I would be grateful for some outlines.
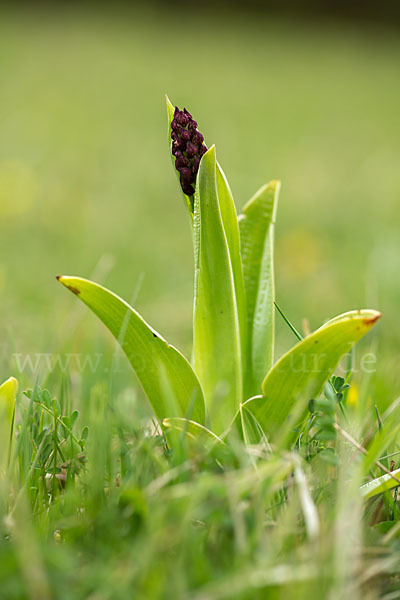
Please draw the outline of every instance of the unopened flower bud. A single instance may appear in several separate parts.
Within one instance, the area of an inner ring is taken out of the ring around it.
[[[197,146],[201,145],[203,143],[204,139],[203,135],[198,131],[197,130],[193,132],[191,139],[192,142]]]
[[[180,169],[180,171],[181,179],[187,183],[192,183],[194,180],[194,175],[192,169],[185,167],[184,167]]]
[[[196,182],[196,178],[199,168],[201,158],[207,150],[204,144],[204,137],[197,129],[197,123],[193,118],[186,108],[182,112],[176,106],[171,126],[172,154],[176,157],[175,166],[180,175],[180,181],[183,192],[190,197],[194,195],[194,186]]]
[[[189,141],[186,146],[186,154],[188,158],[192,158],[197,154],[198,150],[197,146],[196,146],[191,142]]]

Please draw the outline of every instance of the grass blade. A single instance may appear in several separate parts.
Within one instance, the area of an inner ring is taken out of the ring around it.
[[[175,417],[167,418],[163,420],[162,425],[167,429],[181,433],[188,438],[208,447],[212,447],[216,445],[226,446],[223,440],[216,435],[210,430],[204,426],[194,421],[185,418]]]
[[[298,459],[294,472],[294,477],[298,488],[301,506],[302,508],[306,529],[309,539],[315,539],[319,535],[320,527],[318,513],[314,502],[312,498],[306,476],[302,468],[299,460]]]
[[[400,478],[400,468],[392,472],[393,477],[389,474],[385,474],[368,482],[361,486],[360,490],[363,497],[367,499],[390,490],[398,486],[400,484],[394,478],[395,477]]]
[[[246,406],[245,404],[242,404],[240,408],[240,415],[242,432],[244,441],[246,445],[261,444],[266,448],[270,449],[267,439],[262,428],[253,414]]]

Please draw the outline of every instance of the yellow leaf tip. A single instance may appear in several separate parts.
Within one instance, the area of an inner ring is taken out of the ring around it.
[[[378,311],[370,311],[374,314],[372,314],[364,319],[364,324],[370,326],[374,325],[381,317],[383,315]]]
[[[76,295],[78,295],[80,294],[80,290],[72,285],[68,284],[66,280],[67,278],[64,276],[59,276],[61,275],[55,277],[61,283],[73,293]]]
[[[12,376],[11,377],[1,384],[0,387],[12,385],[15,389],[17,392],[18,386],[18,382],[16,378]]]

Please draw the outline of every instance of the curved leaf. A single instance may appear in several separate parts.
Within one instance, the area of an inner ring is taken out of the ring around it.
[[[241,353],[239,323],[232,265],[220,210],[217,188],[216,159],[215,148],[213,145],[201,159],[195,196],[194,236],[195,252],[194,340],[193,351],[195,370],[203,388],[213,430],[220,434],[226,429],[240,406],[242,393]]]
[[[252,411],[268,436],[272,436],[285,423],[293,411],[299,420],[305,412],[310,399],[314,398],[320,394],[327,379],[331,376],[342,357],[348,353],[354,344],[368,332],[380,317],[380,313],[372,310],[359,310],[344,314],[330,321],[300,342],[277,362],[267,375],[262,385],[263,396],[250,399],[245,406]]]
[[[123,300],[102,286],[82,278],[62,276],[58,277],[59,281],[82,300],[100,319],[117,339],[136,373],[157,417],[160,421],[166,417],[177,416],[188,416],[203,424],[205,419],[205,410],[203,393],[198,380],[189,363],[177,349],[167,343],[155,330],[151,328],[137,312]]]
[[[245,393],[247,397],[259,394],[262,381],[273,364],[274,340],[274,302],[273,239],[274,228],[280,184],[278,181],[272,181],[261,188],[244,207],[243,212],[239,217],[241,252],[243,267],[243,274],[246,298],[248,343],[247,350],[247,362],[244,375],[245,381]]]

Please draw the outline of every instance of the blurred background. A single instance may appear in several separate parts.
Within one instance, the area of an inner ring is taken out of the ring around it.
[[[166,5],[64,6],[28,5],[0,10],[0,309],[0,361],[2,379],[17,371],[16,361],[30,356],[88,352],[101,355],[102,374],[107,378],[115,345],[103,326],[54,279],[58,273],[95,278],[135,305],[145,318],[172,343],[190,356],[193,270],[190,227],[168,154],[165,92],[174,104],[190,109],[209,145],[216,143],[218,158],[230,181],[238,210],[264,182],[278,177],[282,182],[276,237],[277,302],[300,330],[305,319],[313,329],[332,316],[354,308],[367,307],[381,309],[384,319],[362,348],[377,352],[376,390],[383,406],[399,396],[400,217],[400,30],[396,27],[397,5],[381,3],[379,15],[373,3],[336,3],[326,12],[313,3],[287,3],[281,11],[269,3],[255,2],[180,7],[170,9]],[[23,385],[33,386],[36,376],[42,384],[54,369],[41,362],[36,369],[24,368]],[[295,340],[277,317],[277,353],[287,350]],[[133,376],[124,362],[116,384],[121,389],[133,385]]]

